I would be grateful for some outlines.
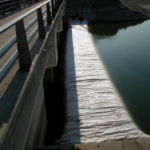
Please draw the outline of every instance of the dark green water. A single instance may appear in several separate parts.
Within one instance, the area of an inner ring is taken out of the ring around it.
[[[138,24],[137,23],[111,24],[89,25],[89,29],[93,34],[93,39],[96,48],[99,55],[102,59],[111,78],[117,90],[128,110],[133,119],[142,131],[150,135],[150,21],[146,21]]]

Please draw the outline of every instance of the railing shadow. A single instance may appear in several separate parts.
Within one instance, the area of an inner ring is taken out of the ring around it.
[[[1,98],[0,96],[0,128],[3,124],[8,123],[8,121],[10,117],[16,103],[16,99],[17,100],[19,96],[25,81],[27,77],[28,73],[27,71],[22,71],[18,69],[11,81],[8,87],[2,96]],[[44,40],[39,38],[38,38],[31,49],[30,54],[31,56],[31,60],[33,60],[35,55],[39,52],[39,50],[42,45]]]
[[[66,124],[67,134],[66,136],[69,143],[80,143],[80,127],[79,122],[80,124],[79,111],[78,97],[77,92],[76,78],[75,61],[75,56],[74,52],[73,37],[71,28],[69,28],[67,36],[67,41],[66,50],[67,48],[66,57],[66,64],[65,62],[66,77],[65,82],[66,86],[66,90],[67,108],[67,122]]]
[[[28,73],[26,72],[18,71],[15,75],[15,76],[11,82],[9,86],[2,97],[0,99],[0,128],[3,124],[8,123],[8,121],[9,119],[13,109],[16,103],[16,99],[17,99],[19,95],[26,78]]]

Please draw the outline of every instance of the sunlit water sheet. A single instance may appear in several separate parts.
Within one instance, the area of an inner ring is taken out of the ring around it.
[[[146,136],[148,136],[138,129],[129,116],[128,112],[122,102],[122,97],[127,107],[132,110],[131,102],[135,107],[133,109],[139,109],[137,103],[141,103],[140,98],[145,98],[142,92],[140,95],[141,89],[145,90],[149,84],[144,84],[150,81],[150,71],[149,67],[150,61],[150,39],[150,21],[147,21],[141,24],[119,29],[115,32],[110,34],[99,33],[95,34],[90,33],[93,26],[88,26],[77,21],[70,21],[67,39],[66,54],[66,73],[67,107],[67,120],[64,133],[59,141],[61,143],[79,143],[98,142],[106,140],[125,138],[132,138]],[[148,106],[146,106],[147,112],[149,112],[150,108],[149,102],[147,102]],[[142,78],[145,81],[140,88],[139,82],[142,82]],[[146,115],[148,121],[150,113]],[[110,25],[104,26],[108,28],[112,26]],[[102,25],[101,24],[102,32],[104,32]],[[147,62],[147,66],[143,64]],[[146,94],[150,95],[150,91]]]

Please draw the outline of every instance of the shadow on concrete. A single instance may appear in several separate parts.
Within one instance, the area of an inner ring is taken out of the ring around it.
[[[54,70],[54,76],[55,82],[50,84],[44,84],[45,93],[46,101],[46,105],[48,117],[48,123],[46,139],[46,145],[51,144],[53,145],[58,144],[56,139],[60,139],[62,135],[66,133],[65,129],[69,130],[67,132],[72,132],[71,128],[73,128],[75,123],[76,125],[76,134],[80,135],[79,122],[75,122],[75,120],[79,120],[78,104],[76,83],[75,66],[73,48],[72,35],[71,31],[67,31],[69,26],[65,25],[64,30],[61,34],[58,35],[58,41],[60,41],[58,45],[58,65]],[[68,140],[72,142],[72,137],[68,135]],[[78,143],[80,143],[80,139],[78,139]],[[68,49],[68,45],[69,43],[69,47]],[[73,117],[77,116],[77,118]],[[66,33],[69,32],[68,34]],[[69,125],[69,129],[68,128]]]
[[[0,128],[4,123],[8,123],[8,121],[15,105],[20,93],[24,83],[27,76],[28,72],[26,72],[18,71],[15,75],[8,87],[4,94],[0,100]]]

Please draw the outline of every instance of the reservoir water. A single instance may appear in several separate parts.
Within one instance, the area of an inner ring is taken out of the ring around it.
[[[98,142],[106,140],[125,138],[132,138],[144,136],[149,136],[144,133],[150,133],[150,66],[150,21],[146,21],[141,23],[108,24],[91,25],[87,25],[86,22],[70,21],[66,46],[66,81],[67,114],[67,119],[64,133],[59,141],[61,143],[79,143]]]

